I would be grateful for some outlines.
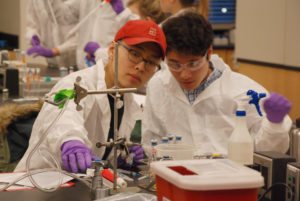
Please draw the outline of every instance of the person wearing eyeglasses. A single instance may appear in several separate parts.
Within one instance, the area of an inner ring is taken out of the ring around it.
[[[64,89],[72,89],[77,76],[81,77],[80,85],[87,90],[102,90],[114,87],[115,71],[115,61],[118,59],[118,84],[120,88],[138,88],[144,85],[160,68],[160,63],[165,56],[166,42],[164,34],[157,24],[151,21],[137,20],[133,20],[127,22],[117,33],[108,50],[109,59],[106,61],[100,60],[92,67],[75,72],[65,77],[58,82],[50,92],[55,92]],[[97,157],[106,160],[111,158],[111,149],[103,147],[97,149],[96,144],[99,142],[103,144],[113,139],[114,133],[114,101],[113,94],[99,94],[97,95],[89,95],[82,99],[80,103],[83,109],[77,112],[75,103],[72,98],[65,107],[65,111],[50,131],[47,137],[39,147],[49,149],[57,158],[61,158],[62,165],[66,170],[76,173],[80,171],[85,172],[87,168],[91,166],[92,160]],[[121,101],[117,104],[119,137],[124,137],[128,140],[136,122],[141,118],[141,109],[134,99],[132,93],[121,94]],[[16,168],[15,171],[20,171],[25,170],[26,159],[40,137],[59,114],[60,109],[52,105],[45,103],[34,124],[28,149]],[[133,157],[130,164],[121,156],[118,157],[118,167],[131,170],[136,170],[139,160],[143,158],[143,149],[139,146],[131,146],[129,151]],[[45,160],[37,152],[32,159],[32,168],[43,168],[48,166]],[[118,58],[114,57],[117,49],[118,51]]]
[[[182,143],[195,146],[199,154],[212,153],[227,154],[227,144],[235,125],[235,112],[239,106],[247,110],[247,123],[249,131],[253,138],[256,151],[276,151],[285,153],[289,146],[289,132],[292,122],[288,115],[291,105],[289,101],[281,95],[276,93],[269,94],[267,90],[253,80],[241,74],[231,71],[230,67],[219,57],[213,54],[212,42],[213,38],[213,31],[210,23],[201,15],[194,12],[189,12],[167,19],[162,28],[166,36],[167,46],[165,62],[166,66],[147,83],[146,100],[142,122],[142,142],[144,150],[149,154],[151,153],[151,140],[155,139],[159,141],[169,134],[182,136]],[[254,105],[249,105],[246,94],[249,88],[259,93],[267,93],[268,98],[260,102],[263,109],[263,117],[259,116]]]

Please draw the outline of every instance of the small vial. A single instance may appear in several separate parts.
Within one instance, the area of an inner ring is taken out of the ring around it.
[[[157,152],[156,147],[158,143],[156,139],[152,139],[151,141],[152,155],[152,161],[156,161],[157,157]]]
[[[70,66],[69,69],[69,74],[73,73],[74,71],[74,70],[73,66]]]
[[[168,137],[162,137],[162,144],[167,144],[168,142]]]
[[[60,70],[60,77],[63,77],[67,75],[68,73],[68,69],[65,67],[61,67],[59,68]]]
[[[176,135],[175,138],[175,144],[181,144],[182,142],[182,136],[178,135]]]
[[[8,100],[9,96],[9,92],[7,88],[5,88],[3,89],[2,98],[2,102],[6,102]]]
[[[168,134],[168,142],[169,144],[173,144],[174,142],[174,135],[172,134]]]

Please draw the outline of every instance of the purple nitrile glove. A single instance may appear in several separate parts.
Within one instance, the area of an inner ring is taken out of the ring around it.
[[[62,162],[67,171],[71,172],[78,173],[78,165],[80,169],[80,170],[84,172],[85,172],[87,168],[91,167],[92,163],[92,160],[96,159],[98,157],[95,157],[90,149],[84,144],[81,141],[77,140],[69,140],[71,141],[64,142],[62,146],[61,147],[61,152],[62,150],[61,156]]]
[[[34,46],[39,46],[40,44],[40,39],[39,38],[36,34],[32,36],[31,41],[31,45]]]
[[[291,103],[283,96],[277,93],[273,92],[271,94],[270,92],[270,97],[265,100],[263,104],[264,109],[266,113],[267,118],[270,122],[275,123],[281,123],[286,115],[287,115],[291,108]]]
[[[121,155],[119,155],[118,160],[118,168],[130,170],[137,170],[137,166],[140,164],[140,160],[144,158],[144,152],[141,146],[133,146],[129,148],[129,152],[130,154],[134,154],[133,159],[133,160],[132,164],[128,164],[124,158],[123,159]]]
[[[52,50],[53,49],[48,49],[38,45],[39,46],[34,46],[28,49],[27,54],[29,55],[33,54],[33,57],[42,56],[46,57],[50,58],[48,57],[53,57],[55,56]]]
[[[117,15],[119,14],[125,9],[123,4],[122,0],[111,0],[110,3],[113,9],[116,13]]]
[[[87,43],[84,48],[84,51],[88,53],[92,56],[94,56],[94,54],[96,51],[96,50],[100,48],[100,45],[96,42],[91,41]]]

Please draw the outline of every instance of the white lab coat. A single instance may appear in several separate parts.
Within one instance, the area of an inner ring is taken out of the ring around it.
[[[253,104],[249,107],[246,101],[241,101],[246,96],[246,92],[250,89],[254,90],[259,93],[268,92],[264,88],[254,81],[247,77],[241,74],[233,72],[217,55],[212,55],[211,60],[215,68],[219,69],[224,72],[221,77],[216,80],[198,95],[193,105],[191,105],[179,84],[171,74],[168,68],[158,73],[152,78],[148,84],[145,108],[142,127],[142,143],[147,152],[150,153],[150,149],[151,139],[160,139],[168,134],[181,135],[183,139],[183,143],[194,145],[197,149],[198,153],[216,153],[227,154],[227,143],[235,125],[235,112],[240,101],[241,108],[247,108],[247,124],[250,133],[254,139],[256,151],[273,151],[286,152],[289,145],[289,137],[288,133],[292,123],[291,119],[287,115],[281,124],[275,124],[268,121],[263,111],[263,117],[259,116]]]
[[[71,29],[75,24],[71,24],[67,22],[60,21],[61,24],[56,23],[59,16],[55,13],[51,5],[50,0],[31,0],[28,2],[27,13],[26,41],[31,44],[30,42],[33,35],[38,35],[42,46],[46,48],[58,48],[60,55],[52,58],[46,58],[48,65],[56,67],[63,66],[69,67],[70,66],[74,66],[76,63],[75,50],[76,52],[76,45],[74,45],[76,40],[76,34],[67,39],[66,35]]]
[[[61,152],[60,148],[63,143],[70,140],[79,140],[88,146],[97,157],[101,158],[104,154],[105,148],[96,148],[96,142],[106,143],[110,126],[111,113],[107,94],[99,94],[97,95],[89,95],[82,99],[80,105],[84,108],[80,111],[76,111],[76,105],[73,99],[70,100],[65,111],[48,135],[40,147],[43,148],[48,148],[61,162]],[[101,90],[106,89],[106,86],[104,78],[105,74],[102,61],[100,60],[95,66],[79,71],[73,73],[64,78],[57,83],[51,91],[58,91],[62,89],[73,89],[76,76],[81,76],[82,80],[79,84],[88,90]],[[60,109],[45,102],[34,124],[30,140],[28,149],[16,168],[15,171],[25,170],[25,166],[28,155],[41,136],[59,113]],[[141,119],[141,110],[137,103],[134,100],[132,94],[126,93],[124,96],[124,111],[119,131],[119,137],[126,137],[129,141],[131,132],[133,130],[136,120]],[[32,159],[32,168],[46,168],[44,160],[36,153]]]
[[[100,54],[102,54],[101,48],[107,48],[114,39],[117,32],[127,21],[140,18],[134,14],[127,8],[122,12],[118,16],[115,12],[110,4],[106,3],[103,7],[99,7],[98,11],[91,15],[88,19],[79,29],[77,33],[78,35],[76,55],[77,63],[79,69],[87,68],[87,66],[84,60],[86,53],[84,52],[84,48],[87,43],[91,41],[96,42],[100,45],[100,48],[95,52],[96,60],[104,56]],[[60,16],[59,20],[65,21],[69,21],[71,23],[78,23],[86,17],[92,10],[100,5],[101,1],[99,0],[68,0],[64,3],[60,0],[56,0],[53,6],[55,10],[58,14]],[[58,1],[61,1],[59,4]]]

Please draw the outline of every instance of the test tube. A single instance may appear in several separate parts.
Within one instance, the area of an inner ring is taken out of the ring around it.
[[[152,139],[151,141],[152,155],[152,161],[156,161],[157,157],[157,152],[156,147],[158,143],[156,139]]]
[[[27,87],[25,91],[26,91],[26,96],[28,96],[30,91],[31,91],[31,82],[30,84],[31,80],[31,73],[30,68],[27,68],[26,71],[26,85]]]

